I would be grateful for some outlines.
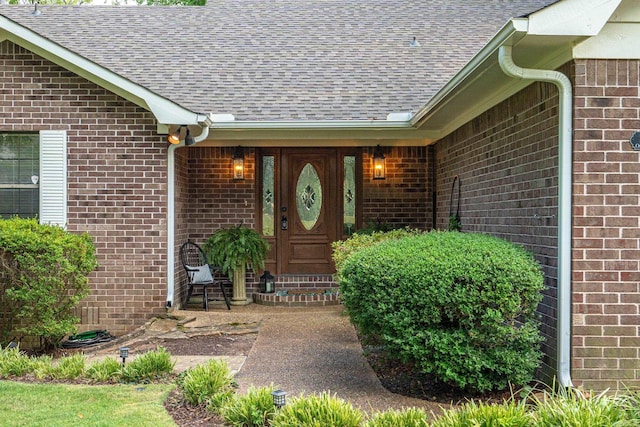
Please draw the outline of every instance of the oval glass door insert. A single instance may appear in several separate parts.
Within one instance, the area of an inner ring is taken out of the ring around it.
[[[296,197],[297,211],[300,219],[304,227],[309,231],[313,229],[320,215],[322,204],[322,188],[319,176],[315,168],[308,162],[302,170],[298,178],[296,188]]]

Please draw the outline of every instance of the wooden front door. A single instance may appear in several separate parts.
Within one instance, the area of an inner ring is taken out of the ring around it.
[[[360,222],[361,185],[360,176],[360,154],[357,148],[263,148],[258,151],[258,227],[271,246],[271,252],[265,268],[276,274],[329,274],[334,272],[331,243],[350,236]]]
[[[289,274],[306,273],[333,273],[333,268],[331,257],[331,243],[340,238],[337,225],[338,205],[336,150],[331,148],[315,149],[290,148],[283,149],[281,154],[280,225],[278,247],[278,255],[281,273]]]

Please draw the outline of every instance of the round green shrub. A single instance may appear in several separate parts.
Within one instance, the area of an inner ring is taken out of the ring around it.
[[[81,299],[89,293],[88,276],[97,266],[94,246],[90,235],[69,233],[60,227],[40,224],[34,219],[11,218],[4,220],[0,219],[0,326],[0,344],[21,340],[26,337],[38,337],[46,348],[56,345],[65,335],[75,332],[79,320],[75,314],[75,310]]]
[[[365,337],[381,339],[389,354],[398,355],[403,361],[413,363],[424,372],[433,374],[441,380],[471,391],[483,391],[506,388],[510,383],[520,385],[530,382],[541,358],[539,347],[541,339],[535,310],[542,297],[543,277],[540,269],[530,253],[511,243],[487,235],[452,232],[432,232],[417,236],[382,242],[374,246],[356,251],[345,261],[339,275],[342,300],[353,322]]]
[[[344,240],[338,241],[332,243],[332,258],[334,262],[338,277],[345,260],[352,254],[361,249],[373,246],[380,242],[388,240],[399,239],[424,233],[425,232],[418,229],[404,228],[387,231],[374,231],[367,233],[360,230],[349,238]]]

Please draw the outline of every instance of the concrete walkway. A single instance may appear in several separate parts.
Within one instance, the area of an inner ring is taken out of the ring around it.
[[[380,412],[391,408],[420,407],[438,414],[441,410],[439,404],[406,397],[389,392],[381,384],[365,358],[354,328],[345,314],[342,306],[310,308],[294,308],[272,307],[251,304],[247,306],[234,307],[229,311],[222,307],[211,307],[209,311],[174,311],[170,319],[156,319],[130,336],[122,337],[108,346],[100,348],[88,356],[93,359],[111,355],[117,357],[117,348],[146,339],[152,336],[187,339],[191,336],[218,333],[235,333],[258,332],[257,338],[248,356],[176,356],[176,371],[181,371],[214,358],[221,358],[227,361],[236,378],[242,394],[251,386],[257,387],[273,385],[286,391],[289,398],[303,394],[318,394],[324,391],[332,393],[369,413]]]
[[[421,400],[409,398],[388,392],[380,383],[375,373],[366,361],[354,328],[340,306],[332,307],[276,310],[264,315],[256,341],[236,378],[242,392],[252,385],[258,387],[272,384],[286,391],[291,396],[329,391],[370,413],[388,409],[415,406],[439,412],[439,405]]]

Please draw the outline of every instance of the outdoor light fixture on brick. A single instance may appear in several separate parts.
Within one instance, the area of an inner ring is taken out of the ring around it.
[[[276,390],[272,392],[273,402],[274,406],[278,408],[283,408],[286,404],[286,397],[287,393],[285,391],[281,390]]]
[[[235,150],[233,157],[233,176],[234,180],[244,180],[244,151],[242,146],[237,146]]]
[[[180,143],[180,139],[181,131],[183,127],[186,127],[186,125],[180,125],[175,132],[169,134],[167,138],[168,142],[175,145]],[[189,135],[189,131],[187,127],[187,135]]]
[[[265,270],[263,275],[260,276],[260,293],[271,293],[275,292],[275,280],[274,276],[269,273],[271,271]]]
[[[373,160],[374,169],[373,174],[373,179],[385,179],[386,175],[386,162],[385,157],[379,144],[377,146],[374,153]]]
[[[122,358],[122,365],[124,369],[126,357],[127,358],[128,357],[129,349],[128,347],[120,347],[119,349],[120,355],[121,360]]]

